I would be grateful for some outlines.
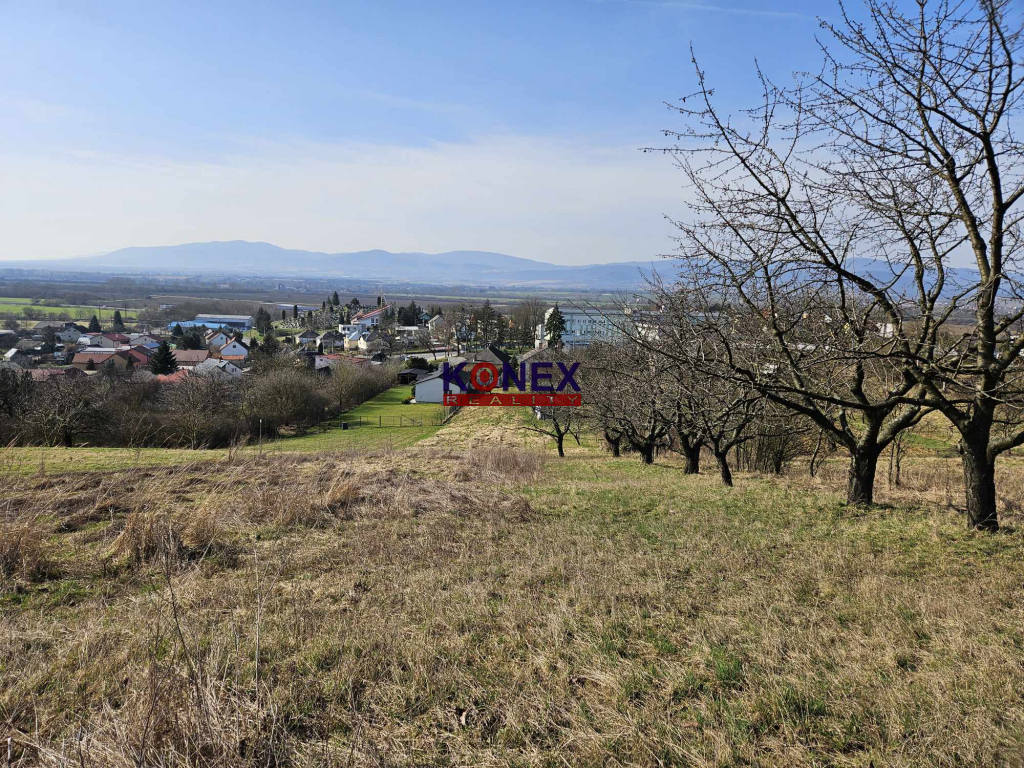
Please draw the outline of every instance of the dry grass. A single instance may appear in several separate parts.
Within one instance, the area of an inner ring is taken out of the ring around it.
[[[469,452],[465,461],[461,463],[456,478],[463,480],[480,477],[485,474],[501,482],[512,483],[522,483],[535,481],[540,474],[544,463],[544,454],[507,445],[481,446]]]
[[[37,516],[33,515],[10,520],[0,521],[0,578],[6,579],[19,578],[35,581],[55,575],[56,571],[55,565],[48,552],[46,541],[46,529]]]
[[[18,478],[0,501],[32,522],[58,571],[35,582],[19,571],[0,594],[0,720],[15,740],[15,766],[613,765],[908,766],[1011,764],[1024,747],[1024,562],[1015,513],[997,537],[968,532],[933,485],[949,470],[916,463],[883,509],[847,509],[828,486],[832,465],[813,483],[797,468],[783,480],[742,477],[726,492],[713,475],[685,478],[670,461],[651,467],[588,450],[542,461],[511,438],[494,450],[422,448],[357,456],[281,457],[99,475]]]

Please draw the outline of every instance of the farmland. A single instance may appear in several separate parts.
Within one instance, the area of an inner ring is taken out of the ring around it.
[[[31,320],[59,319],[80,320],[87,322],[94,314],[102,322],[112,321],[114,311],[119,308],[113,307],[102,308],[83,305],[53,304],[33,303],[31,299],[23,298],[0,297],[0,319],[11,317],[22,321]],[[126,321],[136,318],[136,311],[129,309],[120,308],[122,317]]]
[[[646,467],[633,456],[613,459],[589,436],[559,461],[548,443],[520,429],[530,416],[520,410],[469,408],[416,445],[345,451],[221,455],[221,461],[114,471],[20,476],[6,487],[7,543],[17,532],[24,556],[0,595],[0,712],[15,731],[16,759],[57,765],[72,739],[86,764],[125,765],[203,754],[218,765],[251,765],[255,749],[273,762],[302,765],[527,764],[1000,765],[1024,746],[1024,653],[1019,470],[1003,470],[1005,532],[995,537],[967,530],[938,490],[956,460],[921,456],[908,461],[902,488],[881,485],[882,505],[870,511],[844,505],[833,491],[845,468],[835,461],[811,480],[802,466],[777,480],[744,474],[724,493],[713,475],[685,476],[671,457]],[[371,408],[395,409],[393,390]]]

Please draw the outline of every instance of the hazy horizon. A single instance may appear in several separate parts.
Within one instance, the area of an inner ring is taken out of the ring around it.
[[[650,260],[672,249],[673,225],[663,217],[686,215],[683,179],[668,157],[638,150],[667,143],[660,130],[680,125],[664,105],[694,90],[691,41],[731,106],[757,101],[756,63],[779,79],[816,60],[814,14],[836,11],[815,2],[587,0],[499,5],[453,0],[438,8],[404,0],[324,4],[201,3],[189,0],[168,7],[113,0],[100,5],[5,3],[0,34],[0,162],[10,183],[0,186],[0,261],[54,259],[146,246],[241,239],[322,252],[486,250],[564,265]]]

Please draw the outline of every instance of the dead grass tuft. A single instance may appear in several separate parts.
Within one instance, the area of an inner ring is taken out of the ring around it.
[[[7,578],[21,578],[33,581],[47,578],[54,575],[57,569],[48,552],[47,541],[47,529],[37,515],[9,521],[0,522],[0,576]]]
[[[455,478],[462,481],[471,479],[482,472],[491,474],[503,482],[514,483],[525,483],[535,480],[540,474],[544,465],[544,457],[541,453],[505,444],[478,446],[468,453],[465,462],[460,465]]]

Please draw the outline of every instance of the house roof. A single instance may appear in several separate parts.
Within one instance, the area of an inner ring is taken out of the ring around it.
[[[176,349],[171,352],[179,364],[186,363],[199,363],[209,358],[209,350],[186,350]]]
[[[500,367],[507,362],[511,362],[511,356],[506,353],[502,350],[494,345],[489,345],[488,347],[472,355],[469,359],[476,362],[488,362],[496,365]]]
[[[242,347],[247,351],[249,350],[249,347],[243,342],[232,339],[228,342],[220,347],[220,351],[222,351],[233,344],[236,344]]]
[[[251,321],[254,319],[249,315],[235,315],[203,314],[197,314],[195,320],[197,322],[201,322],[205,320],[213,320],[236,321],[242,322],[247,321]]]
[[[464,391],[471,391],[470,376],[470,372],[464,368],[456,374],[456,378],[462,382]],[[417,385],[443,376],[443,368],[437,371],[423,377],[417,379]]]
[[[176,383],[181,381],[190,374],[190,371],[186,369],[181,369],[171,374],[160,374],[155,376],[154,378],[161,383]]]
[[[358,313],[352,318],[353,322],[364,319],[367,319],[376,316],[391,306],[387,304],[369,311],[364,312],[362,311]]]
[[[79,352],[74,355],[72,363],[76,365],[83,364],[87,364],[90,360],[98,367],[116,357],[127,359],[128,356],[126,352],[111,350],[107,350],[101,353],[87,352]]]
[[[104,337],[111,340],[121,342],[125,342],[129,341],[129,337],[121,333],[112,332],[100,334]]]
[[[228,368],[229,366],[238,370],[242,370],[230,360],[218,359],[214,359],[210,358],[196,365],[194,370],[198,372],[209,371],[216,369],[224,370]]]

